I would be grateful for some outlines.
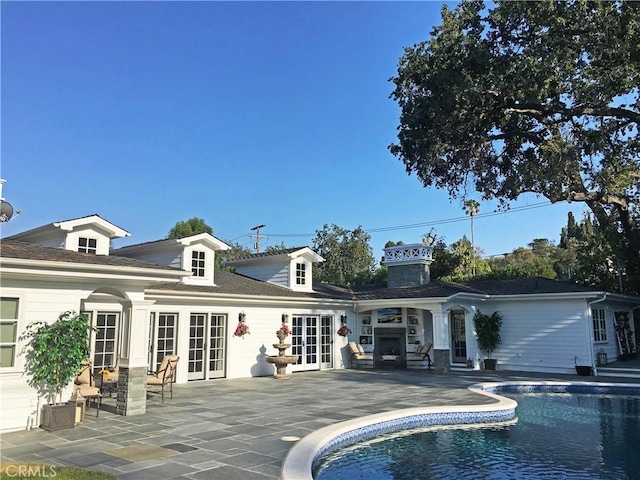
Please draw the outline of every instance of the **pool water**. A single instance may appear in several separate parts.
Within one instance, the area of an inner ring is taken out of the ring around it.
[[[640,479],[640,396],[587,394],[511,393],[503,395],[518,401],[517,421],[504,425],[424,428],[385,436],[340,450],[324,458],[314,475],[316,480],[395,480],[526,479],[625,480]]]

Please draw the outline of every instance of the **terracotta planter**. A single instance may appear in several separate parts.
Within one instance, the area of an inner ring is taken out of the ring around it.
[[[497,359],[484,359],[484,369],[487,370],[497,370]]]
[[[41,418],[40,427],[48,431],[54,431],[72,428],[75,426],[76,414],[76,406],[75,402],[71,402],[55,406],[51,405],[43,405],[41,412]]]

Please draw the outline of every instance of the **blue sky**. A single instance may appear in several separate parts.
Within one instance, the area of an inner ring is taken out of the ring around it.
[[[418,242],[431,228],[449,244],[471,231],[460,200],[450,200],[445,192],[423,187],[386,148],[395,141],[400,109],[389,97],[397,64],[405,46],[427,39],[433,26],[440,23],[440,2],[5,2],[0,4],[2,35],[1,177],[7,180],[2,195],[23,213],[1,227],[3,237],[45,224],[96,213],[133,234],[115,245],[120,246],[164,238],[175,222],[197,216],[213,227],[215,237],[251,247],[250,228],[264,223],[262,245],[311,246],[315,232],[328,223],[351,229],[361,226],[371,234],[374,257],[380,258],[385,241]],[[581,219],[582,205],[550,205],[543,197],[527,196],[516,202],[512,213],[493,214],[496,202],[482,202],[475,223],[475,242],[486,255],[502,254],[542,237],[557,242],[569,210]]]

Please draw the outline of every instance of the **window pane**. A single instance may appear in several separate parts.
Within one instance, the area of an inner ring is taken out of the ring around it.
[[[0,319],[17,319],[18,303],[18,299],[14,298],[0,298]]]
[[[15,346],[0,346],[0,367],[14,367],[14,358]]]
[[[6,322],[0,324],[0,343],[15,343],[16,339],[17,322]]]

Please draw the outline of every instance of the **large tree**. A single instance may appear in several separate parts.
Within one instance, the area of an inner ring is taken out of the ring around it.
[[[487,9],[483,2],[464,2],[454,10],[442,7],[442,24],[433,29],[430,39],[405,50],[400,60],[392,97],[401,108],[398,142],[389,148],[424,185],[447,189],[451,197],[466,197],[473,188],[485,199],[499,199],[504,207],[526,192],[542,195],[552,201],[584,202],[608,236],[608,241],[625,247],[627,272],[634,276],[634,291],[640,290],[640,232],[638,226],[640,191],[640,143],[638,138],[640,67],[640,2],[549,1],[538,2],[497,2]]]
[[[202,233],[207,233],[211,235],[213,234],[213,229],[202,219],[197,217],[193,217],[186,221],[178,221],[170,231],[167,238],[175,239],[176,238],[182,238]]]
[[[317,230],[313,243],[313,250],[326,259],[324,262],[318,263],[314,268],[314,278],[320,282],[336,284],[343,284],[366,283],[374,272],[375,262],[370,244],[370,235],[359,226],[353,230],[344,229],[334,224],[330,225],[325,224],[322,230]]]

